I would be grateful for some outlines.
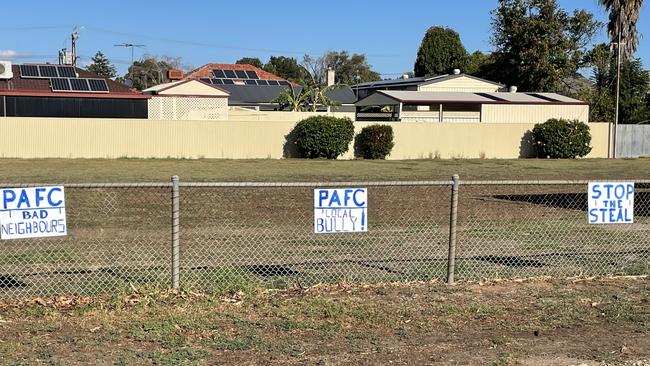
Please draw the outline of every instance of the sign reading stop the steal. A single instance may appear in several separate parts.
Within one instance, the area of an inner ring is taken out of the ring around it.
[[[64,190],[63,186],[12,188],[0,190],[0,239],[16,239],[58,236],[67,235]]]
[[[618,224],[633,223],[634,209],[634,182],[589,182],[588,187],[588,220],[590,224]]]

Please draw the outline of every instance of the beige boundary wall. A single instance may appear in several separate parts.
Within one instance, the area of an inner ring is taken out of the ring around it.
[[[122,157],[143,158],[226,158],[233,159],[256,158],[282,158],[285,138],[296,122],[244,121],[169,121],[114,119],[86,119],[20,118],[0,118],[0,156],[16,158],[118,158]],[[528,153],[522,146],[522,139],[525,133],[533,128],[534,124],[436,123],[415,123],[383,122],[394,126],[395,146],[389,159],[472,158],[517,158]],[[590,123],[593,150],[588,157],[597,158],[607,157],[608,149],[609,124]],[[355,122],[356,132],[373,122]],[[352,159],[352,150],[341,158]]]

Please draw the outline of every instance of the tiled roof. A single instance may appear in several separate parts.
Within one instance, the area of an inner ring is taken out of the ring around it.
[[[257,67],[251,65],[245,64],[228,64],[210,63],[189,72],[185,75],[185,78],[214,78],[212,71],[213,69],[230,70],[255,71],[261,80],[284,80],[284,79]]]
[[[100,97],[109,98],[116,95],[125,96],[132,96],[136,97],[141,96],[141,93],[132,91],[129,87],[124,84],[108,79],[106,79],[109,91],[109,93],[81,93],[59,92],[52,92],[49,79],[45,78],[22,78],[21,75],[19,65],[13,64],[12,66],[13,78],[8,80],[0,79],[0,94],[21,94],[25,95],[36,94],[41,95],[64,96],[81,97],[79,96],[92,97]],[[78,68],[75,69],[80,78],[102,78],[91,72]]]

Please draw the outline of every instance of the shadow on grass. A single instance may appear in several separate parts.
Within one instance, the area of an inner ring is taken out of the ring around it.
[[[13,276],[5,275],[0,275],[0,288],[18,288],[27,286],[26,284],[20,281],[14,277]]]
[[[532,194],[510,195],[494,195],[490,197],[497,199],[516,202],[522,202],[549,207],[583,211],[587,212],[588,206],[587,197],[587,193],[547,193],[543,194]],[[650,216],[650,192],[638,192],[635,193],[634,212],[635,216],[647,217]]]
[[[547,266],[544,262],[534,259],[527,259],[517,256],[499,256],[489,255],[487,256],[481,256],[473,258],[479,260],[486,261],[494,264],[503,265],[510,267],[533,267],[537,268]]]
[[[250,265],[245,267],[248,271],[255,275],[262,277],[289,276],[300,275],[300,272],[294,270],[286,266],[280,265]]]

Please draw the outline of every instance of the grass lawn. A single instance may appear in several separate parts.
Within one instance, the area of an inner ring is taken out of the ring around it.
[[[600,159],[558,160],[538,160],[534,159],[516,160],[422,160],[388,161],[338,161],[316,160],[226,160],[210,159],[188,160],[162,159],[0,159],[1,183],[78,182],[117,182],[168,181],[172,175],[179,175],[183,181],[343,181],[428,180],[447,180],[453,174],[459,174],[462,179],[505,179],[530,180],[555,179],[650,179],[650,158],[616,160]]]
[[[351,286],[343,284],[279,291],[264,291],[249,283],[209,296],[190,292],[179,294],[143,291],[106,298],[42,298],[15,303],[0,303],[0,363],[15,365],[39,364],[48,365],[240,365],[385,365],[457,364],[462,365],[645,365],[650,355],[650,315],[647,308],[650,297],[649,278],[621,278],[513,281],[447,286],[435,283],[415,283]]]

